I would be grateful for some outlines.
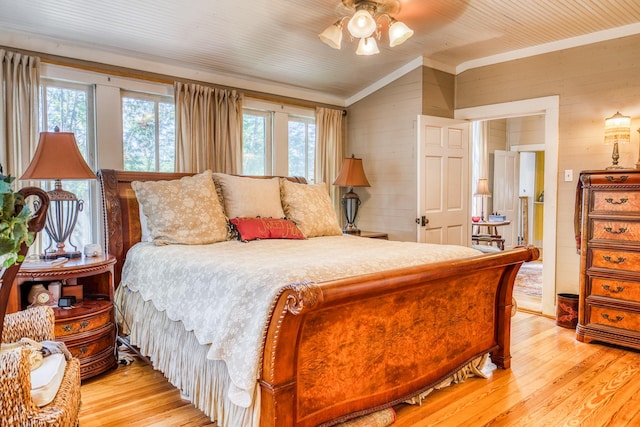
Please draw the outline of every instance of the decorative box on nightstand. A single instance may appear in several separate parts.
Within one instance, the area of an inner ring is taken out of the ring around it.
[[[80,358],[81,367],[81,378],[84,380],[117,366],[117,358],[115,352],[115,341],[116,337],[113,300],[114,288],[113,267],[116,261],[113,256],[72,259],[59,266],[31,268],[23,266],[14,280],[7,311],[12,312],[27,308],[29,291],[35,284],[47,287],[54,283],[61,284],[60,297],[75,297],[75,303],[69,307],[54,307],[55,319],[55,338],[64,342],[74,357]]]

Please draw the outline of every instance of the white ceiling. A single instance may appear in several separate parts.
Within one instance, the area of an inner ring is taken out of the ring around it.
[[[454,73],[482,64],[605,39],[640,33],[640,0],[400,0],[402,10],[394,16],[415,30],[414,36],[402,45],[390,49],[385,33],[379,43],[381,54],[366,57],[355,55],[356,42],[350,40],[345,31],[342,50],[332,49],[320,41],[317,35],[347,12],[338,0],[0,0],[0,45],[159,72],[175,70],[173,75],[181,76],[180,70],[189,69],[192,77],[224,84],[240,82],[237,86],[312,99],[334,100],[340,104],[347,104],[378,83],[419,64],[425,64]]]

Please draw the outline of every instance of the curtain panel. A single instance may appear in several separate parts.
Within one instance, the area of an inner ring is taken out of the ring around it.
[[[39,137],[38,126],[40,91],[40,58],[0,49],[0,92],[1,96],[0,107],[0,137],[2,141],[2,149],[0,153],[0,163],[4,168],[4,173],[19,178],[28,166],[35,151]]]
[[[341,219],[341,199],[340,188],[332,185],[339,173],[344,155],[344,123],[342,110],[333,109],[322,107],[317,107],[315,112],[316,126],[316,149],[315,172],[315,182],[320,183],[325,183],[328,188],[334,208],[338,214],[338,218]]]
[[[176,169],[180,172],[201,172],[208,169],[217,172],[235,174],[241,172],[242,158],[242,111],[243,95],[233,90],[226,90],[199,85],[176,82],[174,85],[175,93],[176,133],[177,138],[176,151]]]

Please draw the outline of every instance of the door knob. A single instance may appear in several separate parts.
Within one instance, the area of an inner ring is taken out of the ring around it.
[[[424,216],[419,217],[421,218],[417,218],[416,217],[415,222],[421,226],[425,226],[429,223],[429,219]]]

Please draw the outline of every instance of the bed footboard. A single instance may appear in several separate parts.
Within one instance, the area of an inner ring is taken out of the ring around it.
[[[280,296],[275,306],[265,340],[260,383],[261,391],[261,426],[304,426],[331,425],[349,418],[396,404],[429,388],[446,378],[476,357],[490,351],[493,363],[503,368],[510,367],[510,325],[513,283],[522,262],[538,259],[539,252],[536,248],[528,247],[467,259],[396,270],[322,283],[302,283],[289,286]]]

